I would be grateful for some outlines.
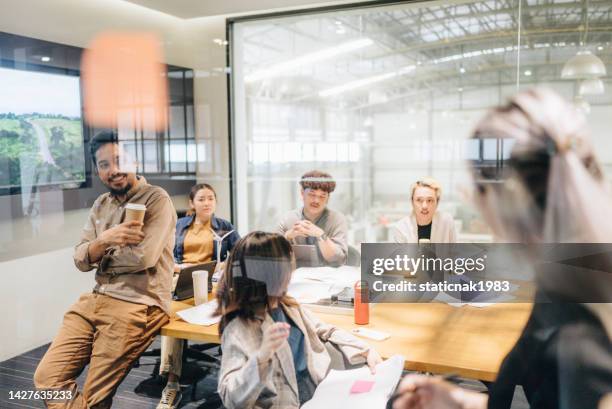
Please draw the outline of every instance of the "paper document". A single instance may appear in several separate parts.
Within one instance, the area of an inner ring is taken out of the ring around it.
[[[177,312],[178,316],[185,321],[192,324],[207,326],[213,325],[219,322],[221,317],[220,316],[214,317],[212,316],[213,312],[217,309],[217,300],[215,300],[205,303],[199,305],[194,307],[182,310]]]
[[[346,287],[352,288],[356,281],[360,280],[360,272],[359,268],[347,266],[343,266],[338,268],[328,267],[306,268],[299,268],[293,273],[291,281],[288,288],[288,294],[296,299],[299,303],[315,303],[320,300],[325,299],[330,299],[333,294],[337,294]]]
[[[292,281],[300,281],[323,282],[329,283],[343,288],[346,287],[353,287],[356,281],[360,280],[360,270],[358,267],[346,266],[342,266],[337,268],[332,267],[300,268],[294,271],[292,278]]]
[[[332,369],[327,376],[318,386],[311,400],[302,405],[302,409],[324,409],[346,405],[352,409],[385,409],[387,401],[394,391],[400,379],[404,364],[404,356],[395,355],[376,366],[376,374],[372,375],[367,366],[356,369],[340,371]]]
[[[292,281],[288,287],[287,293],[301,303],[315,303],[322,299],[329,299],[333,293],[331,284],[323,282],[303,282],[305,281],[296,282]]]

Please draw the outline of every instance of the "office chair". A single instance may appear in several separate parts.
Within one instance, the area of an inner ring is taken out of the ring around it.
[[[204,378],[209,371],[218,371],[220,368],[220,359],[204,351],[211,348],[217,347],[219,356],[221,355],[221,347],[217,344],[205,344],[189,345],[187,340],[183,340],[184,344],[182,360],[184,370],[181,378],[186,383],[191,384],[191,399],[196,401],[196,396],[197,384],[199,380]],[[155,357],[161,356],[161,349],[156,348],[149,351],[145,351],[133,364],[134,369],[140,367],[140,359],[142,356]],[[195,372],[185,370],[188,366],[186,361],[187,357],[198,362],[192,363],[191,367],[196,368]],[[153,368],[153,375],[157,376],[157,372],[159,368],[159,363]]]

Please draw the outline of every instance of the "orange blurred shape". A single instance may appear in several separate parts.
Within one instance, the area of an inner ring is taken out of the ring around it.
[[[166,66],[162,63],[163,55],[158,38],[154,34],[148,33],[120,32],[107,32],[97,36],[82,56],[82,72],[85,118],[90,126],[111,128],[126,127],[137,129],[163,131],[167,126],[167,106],[168,94],[166,82]]]

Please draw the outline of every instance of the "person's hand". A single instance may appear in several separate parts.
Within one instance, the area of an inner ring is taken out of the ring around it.
[[[217,275],[221,276],[225,270],[226,261],[221,261],[223,262],[217,262],[216,266],[215,267],[214,274],[219,274]]]
[[[313,223],[307,220],[302,220],[298,228],[301,233],[306,236],[314,237],[318,238],[324,234],[324,231]]]
[[[179,273],[182,268],[181,269],[181,264],[179,264],[175,263],[174,266],[174,270],[173,268],[174,273]]]
[[[139,244],[144,239],[145,235],[141,230],[143,223],[136,221],[129,221],[117,225],[101,233],[98,238],[106,247],[134,245]]]
[[[368,366],[372,374],[376,374],[376,365],[382,362],[382,359],[378,353],[374,348],[370,348],[367,354],[366,359],[366,363]]]
[[[438,378],[422,375],[407,375],[401,382],[395,393],[401,396],[393,403],[393,409],[426,409],[430,408],[445,409],[461,409],[460,403],[455,401],[452,397],[451,391],[454,386]]]
[[[290,241],[291,241],[297,237],[305,237],[307,236],[304,231],[301,224],[301,221],[295,222],[291,229],[288,230],[285,234],[285,238],[286,238]]]
[[[279,322],[269,326],[263,333],[263,339],[258,353],[257,354],[258,363],[266,363],[271,359],[273,355],[288,337],[290,326],[288,323]]]
[[[393,404],[393,409],[482,409],[486,408],[487,402],[487,396],[476,392],[467,391],[440,378],[422,375],[407,375],[401,382],[396,392],[399,396]]]

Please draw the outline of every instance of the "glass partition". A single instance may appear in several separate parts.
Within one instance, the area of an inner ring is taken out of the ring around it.
[[[426,175],[439,180],[443,190],[439,208],[453,215],[461,242],[493,241],[488,228],[466,198],[469,186],[466,159],[505,160],[510,148],[496,143],[475,148],[465,142],[477,120],[489,109],[521,89],[545,84],[575,102],[578,109],[587,111],[596,144],[606,148],[608,135],[606,113],[611,109],[612,97],[607,76],[600,79],[603,90],[581,89],[581,81],[562,79],[562,66],[581,49],[597,55],[609,66],[611,32],[609,2],[585,2],[529,0],[452,2],[433,1],[366,7],[358,6],[314,13],[286,14],[259,19],[242,18],[231,22],[232,97],[235,210],[240,231],[273,229],[284,212],[300,205],[298,178],[312,168],[331,173],[338,183],[329,205],[349,217],[351,244],[389,240],[389,225],[411,212],[410,185]],[[600,150],[605,168],[612,166],[610,149]]]

